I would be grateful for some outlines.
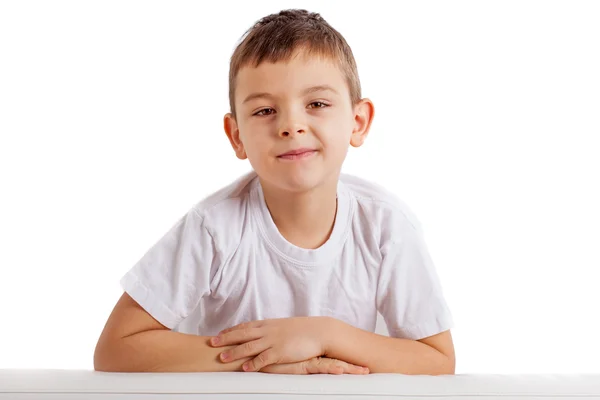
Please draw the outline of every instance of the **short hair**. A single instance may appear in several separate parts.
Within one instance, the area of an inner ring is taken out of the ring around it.
[[[351,49],[342,35],[325,21],[319,14],[300,9],[290,9],[266,16],[258,21],[249,29],[244,34],[241,41],[235,49],[230,59],[229,82],[229,98],[231,113],[235,116],[235,102],[234,97],[237,75],[241,68],[250,65],[257,67],[264,61],[270,62],[289,61],[296,50],[301,49],[312,55],[331,58],[340,68],[345,76],[349,91],[352,104],[357,104],[361,98],[361,87],[355,60]]]

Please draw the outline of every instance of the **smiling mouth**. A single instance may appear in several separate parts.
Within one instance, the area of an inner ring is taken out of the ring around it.
[[[310,157],[316,153],[318,151],[314,150],[307,150],[300,152],[288,153],[278,156],[279,159],[288,160],[295,160],[302,159]]]

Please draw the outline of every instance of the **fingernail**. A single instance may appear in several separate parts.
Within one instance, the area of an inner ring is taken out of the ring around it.
[[[226,352],[222,353],[221,354],[221,358],[223,361],[227,359],[229,356],[230,355]]]
[[[220,338],[218,337],[213,337],[212,340],[212,344],[214,345],[218,345],[220,342]]]
[[[244,364],[243,365],[243,370],[246,371],[249,369],[249,365],[246,363]]]

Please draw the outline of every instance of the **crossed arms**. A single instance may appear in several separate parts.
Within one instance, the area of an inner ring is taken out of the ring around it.
[[[153,318],[125,292],[113,310],[98,341],[94,355],[94,369],[99,371],[140,372],[182,372],[237,371],[303,374],[312,373],[389,373],[438,375],[455,373],[455,354],[450,330],[419,340],[412,340],[388,337],[362,330],[330,317],[301,317],[264,320],[245,323],[226,329],[214,337],[190,335],[171,331]]]

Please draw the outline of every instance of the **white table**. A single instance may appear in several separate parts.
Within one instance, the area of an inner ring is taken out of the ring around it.
[[[205,399],[226,400],[249,399],[314,400],[318,399],[337,400],[378,400],[401,399],[438,400],[525,399],[530,400],[551,399],[555,400],[572,399],[600,399],[600,374],[580,374],[566,375],[538,374],[524,375],[472,374],[439,376],[387,374],[374,374],[363,376],[341,375],[316,375],[306,376],[232,372],[228,373],[109,373],[86,370],[68,370],[0,369],[0,400],[25,400],[39,399],[52,400],[98,399],[114,400],[169,399],[178,400]]]

